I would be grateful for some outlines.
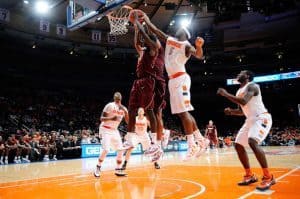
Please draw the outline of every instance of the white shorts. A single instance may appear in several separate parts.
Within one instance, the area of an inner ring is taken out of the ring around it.
[[[122,140],[120,134],[118,130],[114,130],[105,128],[104,127],[100,127],[99,132],[101,135],[99,136],[102,136],[102,142],[101,140],[102,147],[103,149],[109,151],[110,149],[117,150],[122,150],[123,148]]]
[[[132,133],[128,133],[127,136],[128,141],[133,147],[137,147],[140,142],[142,145],[142,149],[145,150],[149,149],[149,148],[151,145],[151,141],[149,136],[146,131],[146,133],[140,134]]]
[[[188,74],[184,74],[180,76],[173,79],[170,79],[168,84],[170,96],[170,100],[171,110],[172,114],[175,114],[194,110],[193,106],[191,104],[191,96],[190,94],[191,80],[190,76]]]
[[[270,114],[268,113],[264,113],[254,117],[256,118],[247,119],[242,127],[239,131],[236,138],[235,142],[244,146],[249,146],[248,143],[248,138],[250,138],[250,137],[255,139],[260,143],[266,138],[271,128],[272,124],[272,118]]]

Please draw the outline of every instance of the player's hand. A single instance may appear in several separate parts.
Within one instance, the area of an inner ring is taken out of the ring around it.
[[[145,22],[149,22],[150,20],[146,13],[142,13],[144,14],[143,19]]]
[[[197,37],[195,41],[195,45],[197,48],[201,48],[204,44],[204,39],[201,37]]]
[[[226,115],[231,115],[231,108],[228,107],[224,109],[225,116]]]
[[[217,90],[217,94],[222,96],[226,96],[228,93],[224,88],[220,88]]]

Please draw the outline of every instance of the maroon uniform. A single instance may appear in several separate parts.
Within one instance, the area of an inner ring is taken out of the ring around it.
[[[133,110],[137,110],[140,107],[144,108],[145,110],[154,108],[154,99],[155,93],[154,95],[155,83],[156,71],[154,65],[155,67],[155,62],[157,55],[153,56],[150,55],[150,51],[147,50],[143,52],[142,59],[138,62],[136,72],[138,79],[134,81],[131,91],[129,101],[129,109]]]
[[[216,133],[216,126],[214,125],[211,126],[209,125],[206,126],[207,135],[206,135],[210,142],[210,143],[215,145],[216,146],[218,142],[217,136]]]
[[[164,109],[166,105],[165,96],[166,88],[166,84],[164,74],[164,49],[165,48],[161,47],[156,58],[154,66],[156,74],[155,79],[156,81],[155,86],[155,90],[154,107],[156,110],[159,109]]]

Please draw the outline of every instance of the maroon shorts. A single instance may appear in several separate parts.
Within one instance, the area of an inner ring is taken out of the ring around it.
[[[215,134],[208,134],[208,138],[210,141],[211,142],[215,144],[218,142],[218,139]]]
[[[154,100],[155,92],[154,94],[155,84],[155,79],[150,77],[146,77],[144,78],[138,79],[134,81],[130,94],[129,103],[129,109],[132,110],[136,110],[141,107],[145,109],[146,110],[155,108],[154,107]]]
[[[154,92],[155,90],[154,104],[154,108],[155,110],[164,109],[166,106],[165,96],[166,90],[166,84],[165,80],[161,79],[156,79],[155,85],[155,89]]]

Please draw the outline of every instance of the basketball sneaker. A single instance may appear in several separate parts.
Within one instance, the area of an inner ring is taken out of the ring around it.
[[[238,183],[239,186],[244,186],[254,183],[258,181],[257,177],[253,174],[254,175],[248,176],[245,175],[243,178],[243,181],[239,182]]]
[[[155,169],[160,169],[160,165],[156,162],[154,164]]]
[[[0,165],[4,165],[5,164],[1,158],[0,163]]]
[[[148,149],[143,153],[146,155],[153,155],[159,151],[160,149],[161,148],[157,145],[152,145],[148,148],[150,149]]]
[[[195,156],[196,156],[197,153],[199,153],[200,149],[197,145],[192,145],[194,146],[188,146],[188,151],[185,159],[184,159],[185,161],[189,160]]]
[[[153,155],[151,162],[158,162],[156,161],[160,160],[161,156],[162,158],[163,152],[159,147],[159,150],[154,154]]]
[[[115,175],[121,177],[127,176],[127,175],[122,168],[116,168],[115,171]]]
[[[271,178],[266,178],[268,177],[263,176],[262,181],[260,184],[260,185],[257,186],[256,189],[262,191],[268,190],[272,185],[276,184],[276,182],[272,174]]]
[[[101,166],[97,165],[96,164],[96,168],[94,172],[94,176],[96,177],[100,177],[101,170]]]

